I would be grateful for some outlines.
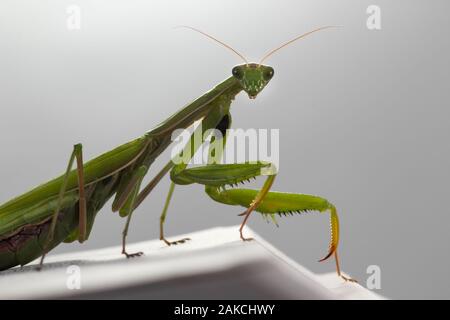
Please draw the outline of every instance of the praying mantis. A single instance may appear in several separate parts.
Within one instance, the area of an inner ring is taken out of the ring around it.
[[[126,241],[132,214],[166,174],[170,172],[171,184],[160,219],[160,239],[170,246],[190,240],[186,238],[174,241],[167,240],[164,235],[164,224],[175,185],[204,184],[206,194],[215,201],[224,204],[244,207],[243,220],[239,229],[240,238],[245,242],[253,239],[244,237],[243,230],[252,212],[257,211],[265,217],[313,211],[330,212],[331,238],[328,253],[320,262],[334,255],[338,276],[347,281],[356,281],[341,274],[337,250],[339,241],[339,222],[336,207],[324,198],[312,195],[270,191],[278,170],[273,164],[262,161],[228,164],[211,161],[206,165],[188,168],[188,163],[168,162],[146,186],[142,186],[142,182],[152,163],[172,142],[171,135],[176,130],[190,127],[195,121],[201,121],[201,125],[195,128],[203,134],[206,130],[217,129],[221,134],[213,138],[222,139],[225,147],[227,130],[231,125],[230,107],[234,97],[244,90],[250,99],[255,99],[273,77],[275,69],[262,63],[274,53],[288,45],[311,34],[335,26],[325,26],[303,34],[270,51],[257,63],[249,63],[243,55],[225,43],[195,28],[183,26],[201,34],[229,49],[243,60],[244,64],[233,67],[231,76],[174,114],[144,135],[84,163],[82,145],[76,143],[70,156],[66,170],[62,175],[39,186],[7,202],[0,207],[0,270],[26,264],[40,257],[40,269],[47,253],[62,242],[86,241],[90,234],[96,215],[106,202],[114,196],[112,211],[127,219],[122,235],[122,254],[128,258],[140,256],[143,252],[129,253],[126,249]],[[228,188],[260,176],[265,176],[265,181],[261,189]],[[193,155],[199,146],[188,142],[182,152]],[[194,138],[195,132],[191,135],[191,143]],[[223,148],[214,152],[223,152]]]

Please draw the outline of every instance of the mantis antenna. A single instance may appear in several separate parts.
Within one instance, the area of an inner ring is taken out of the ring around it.
[[[332,28],[341,27],[343,26],[325,26],[308,32],[296,37],[293,39],[287,42],[272,50],[268,53],[260,60],[259,65],[260,65],[269,57],[276,52],[294,42],[311,34],[325,29]]]
[[[190,26],[181,25],[174,28],[186,28],[192,30],[201,34],[209,38],[225,47],[233,52],[237,55],[247,64],[248,64],[248,62],[246,58],[240,53],[236,50],[234,49],[230,46],[225,43],[206,33],[200,30]]]

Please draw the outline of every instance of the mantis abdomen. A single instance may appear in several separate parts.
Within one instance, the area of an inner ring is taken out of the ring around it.
[[[34,260],[43,254],[46,240],[49,233],[51,222],[51,214],[54,209],[51,205],[43,209],[41,214],[47,214],[48,218],[42,221],[32,224],[25,224],[9,235],[0,239],[0,270],[4,270],[19,265],[24,265]],[[55,247],[63,241],[70,242],[77,239],[77,235],[79,222],[78,217],[79,204],[76,191],[65,196],[72,204],[61,209],[59,213],[52,241],[48,244],[47,251]],[[97,182],[88,188],[87,209],[87,220],[88,232],[91,230],[96,214],[111,197],[117,189],[117,183],[120,173]]]

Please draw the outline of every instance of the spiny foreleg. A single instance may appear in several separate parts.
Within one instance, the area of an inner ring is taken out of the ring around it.
[[[327,255],[319,261],[325,261],[334,254],[335,259],[337,275],[347,281],[355,282],[355,280],[348,278],[341,274],[337,249],[339,242],[339,221],[337,211],[334,205],[324,198],[312,195],[280,192],[268,192],[264,198],[254,210],[261,213],[264,218],[268,219],[269,217],[276,223],[276,216],[291,216],[311,211],[322,212],[330,212],[330,232],[331,234],[329,247]],[[222,187],[207,187],[207,192],[214,200],[222,203],[250,208],[260,191],[251,189],[226,189]]]

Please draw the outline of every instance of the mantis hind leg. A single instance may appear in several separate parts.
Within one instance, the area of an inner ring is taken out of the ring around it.
[[[86,238],[87,232],[87,219],[85,190],[82,152],[82,144],[76,144],[70,157],[66,171],[64,175],[58,198],[57,204],[51,220],[48,236],[45,242],[38,269],[41,269],[46,255],[48,251],[48,248],[53,239],[59,213],[60,212],[70,173],[73,165],[76,159],[77,165],[78,188],[79,194],[79,242],[83,242]]]

